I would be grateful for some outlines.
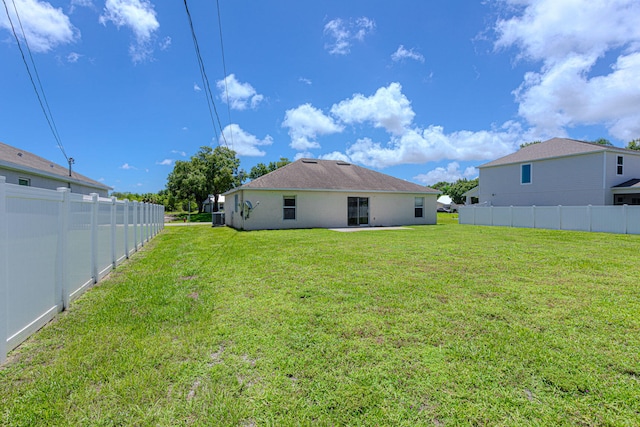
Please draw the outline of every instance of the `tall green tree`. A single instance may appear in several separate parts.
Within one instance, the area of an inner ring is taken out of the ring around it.
[[[240,162],[234,151],[226,147],[219,146],[214,149],[208,146],[204,146],[188,161],[176,161],[173,171],[168,175],[167,190],[179,199],[195,199],[198,207],[198,212],[202,212],[204,203],[210,195],[214,195],[214,211],[218,210],[218,196],[236,186],[241,184],[242,179],[238,169]]]
[[[636,150],[640,150],[640,139],[635,139],[630,141],[629,141],[626,147],[627,149]]]
[[[263,163],[259,163],[253,167],[251,169],[248,176],[252,180],[260,177],[292,162],[287,158],[281,157],[279,161],[271,162],[267,165]]]
[[[594,143],[602,145],[610,146],[614,145],[607,139],[603,138],[600,138],[592,142]]]
[[[463,204],[465,201],[464,193],[479,185],[479,178],[468,180],[465,178],[458,180],[450,186],[448,194],[452,199],[454,203],[459,204]]]
[[[521,149],[528,146],[541,143],[542,141],[537,140],[535,141],[527,142],[520,144],[520,149]]]

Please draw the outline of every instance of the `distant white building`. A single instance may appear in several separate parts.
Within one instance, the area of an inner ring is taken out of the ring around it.
[[[553,206],[620,205],[624,204],[640,205],[640,151],[563,138],[554,138],[543,142],[529,145],[511,154],[479,166],[479,185],[477,189],[480,204],[492,206]]]
[[[60,187],[68,187],[72,193],[86,194],[95,193],[102,197],[107,197],[109,192],[112,188],[75,172],[69,173],[69,168],[61,166],[29,152],[0,142],[0,175],[5,176],[7,183],[54,190]]]
[[[307,159],[300,159],[226,193],[225,225],[246,230],[301,228],[323,228],[435,224],[437,220],[436,208],[437,190],[400,179],[342,161]]]

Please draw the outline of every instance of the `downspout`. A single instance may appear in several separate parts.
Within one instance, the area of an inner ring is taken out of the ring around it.
[[[605,195],[606,193],[606,189],[607,163],[607,151],[603,151],[603,177],[602,184],[603,196],[602,205],[606,205]]]

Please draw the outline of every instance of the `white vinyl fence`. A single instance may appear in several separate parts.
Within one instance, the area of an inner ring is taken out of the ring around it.
[[[6,359],[7,353],[44,325],[89,287],[98,281],[162,230],[164,226],[164,206],[121,200],[114,198],[100,198],[96,193],[89,196],[70,193],[66,187],[57,191],[7,184],[5,178],[0,175],[0,363]]]
[[[626,205],[618,206],[552,206],[502,207],[484,206],[478,207],[473,205],[459,207],[459,224],[465,224],[501,226],[527,228],[535,228],[599,232],[622,234],[640,234],[640,206],[630,206]]]

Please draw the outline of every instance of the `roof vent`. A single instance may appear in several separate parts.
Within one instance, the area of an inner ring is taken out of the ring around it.
[[[350,166],[351,164],[347,162],[343,161],[339,161],[338,160],[337,165]]]
[[[318,163],[317,160],[313,159],[302,159],[302,162],[305,163],[316,164]]]
[[[17,154],[20,158],[21,156],[22,158],[23,154],[22,152],[18,152]]]

